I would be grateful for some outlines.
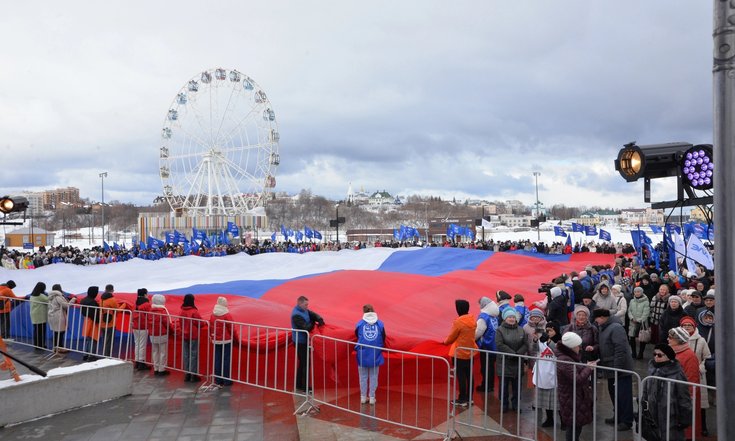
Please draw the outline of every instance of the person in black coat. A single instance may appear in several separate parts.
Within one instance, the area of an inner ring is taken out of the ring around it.
[[[565,326],[569,324],[568,316],[567,299],[562,293],[562,289],[558,286],[551,288],[550,293],[551,299],[548,306],[547,321],[555,321],[561,327]]]
[[[679,326],[680,321],[686,314],[682,306],[683,303],[681,297],[672,294],[668,299],[668,305],[661,315],[659,326],[659,336],[664,340],[668,335],[668,331]]]

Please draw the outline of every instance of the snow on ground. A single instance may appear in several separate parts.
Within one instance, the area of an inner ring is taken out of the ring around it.
[[[71,366],[61,367],[50,370],[47,373],[47,378],[56,376],[67,375],[94,369],[126,363],[125,361],[113,359],[106,359],[104,358],[93,362],[87,362]],[[5,388],[36,381],[40,381],[45,378],[36,374],[25,374],[20,376],[21,378],[21,382],[15,382],[12,378],[6,380],[0,381],[0,390]]]

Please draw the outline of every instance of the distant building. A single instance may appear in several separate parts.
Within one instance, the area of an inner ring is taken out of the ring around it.
[[[525,210],[525,206],[521,201],[517,200],[508,200],[504,203],[508,209],[506,212],[510,211],[513,212],[521,211]]]
[[[664,219],[663,210],[647,208],[643,208],[641,209],[628,209],[622,210],[620,216],[621,222],[629,225],[644,224],[662,225]]]
[[[23,247],[25,243],[32,243],[36,249],[41,246],[53,246],[54,244],[55,233],[45,231],[47,230],[38,227],[32,228],[25,227],[6,233],[5,236],[5,247]]]
[[[573,221],[579,224],[586,226],[596,226],[600,224],[600,219],[598,214],[594,212],[586,212],[581,214],[578,218],[574,219]]]
[[[712,221],[713,213],[706,213],[699,207],[695,207],[690,211],[689,220],[697,222],[703,222]],[[710,219],[707,218],[709,215]]]
[[[522,215],[504,214],[500,214],[498,217],[501,223],[507,226],[512,228],[525,227],[530,227],[531,223],[531,220],[536,218],[530,216]]]
[[[55,210],[62,202],[76,206],[80,206],[81,204],[79,189],[75,187],[67,187],[65,188],[60,188],[52,190],[46,190],[42,192],[43,202],[43,208],[47,210]]]
[[[24,192],[19,195],[27,198],[29,204],[26,213],[27,215],[34,216],[41,215],[44,210],[43,200],[43,196],[42,192]]]
[[[383,191],[377,192],[370,196],[369,200],[369,204],[374,207],[380,207],[390,205],[392,205],[394,201],[394,197],[384,190]]]

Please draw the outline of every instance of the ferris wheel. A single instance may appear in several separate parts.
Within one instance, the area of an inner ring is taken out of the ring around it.
[[[174,98],[166,114],[161,134],[162,139],[159,158],[160,172],[165,198],[174,211],[195,215],[240,215],[263,205],[269,192],[275,187],[275,173],[280,161],[278,152],[279,134],[273,108],[264,91],[254,80],[239,71],[217,68],[204,71],[187,81]]]

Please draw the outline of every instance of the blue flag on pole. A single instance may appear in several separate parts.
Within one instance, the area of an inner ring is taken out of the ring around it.
[[[600,229],[599,232],[599,237],[601,240],[610,241],[611,241],[611,236],[609,232],[602,229]]]
[[[281,228],[281,233],[284,238],[284,241],[288,236],[288,232],[284,225],[282,223]]]
[[[651,224],[651,225],[648,226],[650,227],[653,234],[662,234],[663,231],[661,227],[656,225]]]
[[[276,232],[273,232],[271,236],[271,242],[275,243],[276,241]]]
[[[314,233],[312,229],[311,229],[307,226],[305,226],[304,229],[304,233],[307,238],[311,239],[314,237]]]
[[[173,244],[174,242],[174,234],[171,232],[166,232],[164,233],[165,237],[165,243],[169,244]]]
[[[297,242],[301,242],[302,241],[304,236],[302,232],[300,231],[296,231],[295,234],[296,234],[296,238]]]
[[[103,248],[104,252],[110,252],[110,248],[109,244],[105,241],[103,241]]]
[[[320,232],[316,230],[314,230],[314,238],[321,240],[322,238],[322,236]]]
[[[681,234],[681,228],[678,226],[674,224],[666,224],[665,226],[666,230],[669,235],[673,233],[680,234]]]
[[[227,232],[231,234],[236,237],[239,236],[239,229],[233,222],[229,222],[228,220],[227,228]]]
[[[561,226],[554,226],[554,230],[555,236],[566,237],[567,235]]]
[[[572,244],[571,235],[567,235],[567,236],[566,244],[564,245],[572,246]]]
[[[584,227],[585,235],[588,236],[597,236],[598,233],[597,232],[596,226],[592,225],[588,226],[586,226]]]
[[[581,232],[579,233],[585,232],[585,229],[583,225],[576,223],[572,223],[572,231],[575,232]]]

